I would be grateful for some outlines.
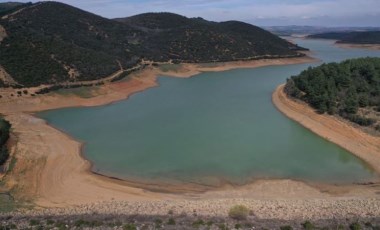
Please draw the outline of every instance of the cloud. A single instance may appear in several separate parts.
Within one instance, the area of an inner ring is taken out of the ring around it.
[[[109,18],[124,17],[146,12],[172,12],[181,14],[190,17],[203,17],[209,20],[219,21],[230,20],[240,20],[252,23],[261,24],[266,24],[270,23],[280,25],[287,23],[302,24],[308,23],[311,25],[329,25],[333,26],[342,25],[348,25],[352,24],[365,26],[369,25],[374,26],[380,26],[380,0],[276,0],[210,0],[206,1],[202,0],[99,0],[62,0],[60,1]]]

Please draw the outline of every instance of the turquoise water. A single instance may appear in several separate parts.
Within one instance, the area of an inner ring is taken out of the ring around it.
[[[137,180],[146,182],[187,183],[196,183],[215,185],[224,182],[243,184],[258,178],[289,178],[319,182],[340,183],[363,182],[372,180],[378,177],[361,160],[339,147],[319,137],[286,117],[276,110],[271,101],[271,95],[275,88],[289,77],[298,73],[311,65],[317,65],[321,63],[272,66],[253,69],[240,69],[215,73],[207,72],[188,79],[172,78],[163,76],[159,78],[160,87],[153,88],[133,95],[129,99],[109,105],[87,108],[69,108],[42,112],[37,114],[53,125],[84,142],[84,154],[93,164],[93,171],[107,175],[130,180]],[[300,45],[311,49],[314,56],[326,62],[343,60],[347,58],[370,56],[380,56],[380,52],[360,49],[341,49],[333,45],[333,41],[311,40],[296,40]]]

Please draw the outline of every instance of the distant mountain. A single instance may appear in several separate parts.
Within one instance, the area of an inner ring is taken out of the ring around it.
[[[310,35],[309,34],[308,38],[331,39],[338,40],[337,43],[342,43],[363,44],[380,44],[380,31],[365,31],[363,32],[334,32],[318,34]]]
[[[59,84],[65,82],[76,82],[86,80],[101,79],[118,71],[128,69],[138,65],[143,60],[147,61],[180,63],[185,62],[215,62],[257,59],[261,58],[302,56],[295,51],[302,49],[256,26],[236,21],[231,21],[219,23],[207,21],[201,18],[191,18],[169,13],[149,13],[121,19],[107,19],[62,3],[54,2],[40,2],[33,4],[25,4],[5,3],[0,4],[0,9],[6,9],[0,19],[0,86],[13,85],[29,87],[44,84]]]
[[[361,32],[368,31],[379,31],[380,27],[334,27],[312,26],[298,26],[294,25],[292,26],[273,26],[263,27],[267,30],[279,36],[286,36],[303,35],[318,34],[322,33],[335,32],[346,32],[363,31]]]

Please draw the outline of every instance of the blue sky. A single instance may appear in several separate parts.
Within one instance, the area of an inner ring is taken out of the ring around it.
[[[239,20],[262,26],[275,25],[305,25],[328,26],[380,26],[380,0],[206,0],[110,0],[60,0],[60,1],[103,16],[109,18],[124,17],[146,12],[171,12],[181,14],[190,17],[202,17],[206,19],[216,21],[235,20]],[[0,0],[0,2],[7,2],[4,0]]]

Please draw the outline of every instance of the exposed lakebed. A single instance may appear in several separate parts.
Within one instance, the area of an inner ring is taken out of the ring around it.
[[[291,178],[318,182],[339,183],[364,182],[372,180],[378,176],[362,161],[340,147],[316,135],[286,117],[276,110],[271,101],[271,95],[275,88],[289,77],[298,73],[311,65],[317,65],[321,63],[271,66],[250,69],[239,69],[221,72],[208,72],[186,79],[161,76],[159,80],[160,86],[133,95],[127,100],[120,101],[113,104],[95,107],[69,108],[42,112],[37,115],[77,139],[84,142],[84,156],[93,163],[93,171],[99,173],[124,179],[153,183],[165,182],[174,183],[197,183],[209,185],[218,185],[225,182],[243,184],[259,178]],[[380,56],[380,51],[375,51],[360,49],[342,49],[333,45],[333,41],[313,40],[296,40],[300,45],[311,49],[313,56],[325,62],[338,61],[355,57]]]

